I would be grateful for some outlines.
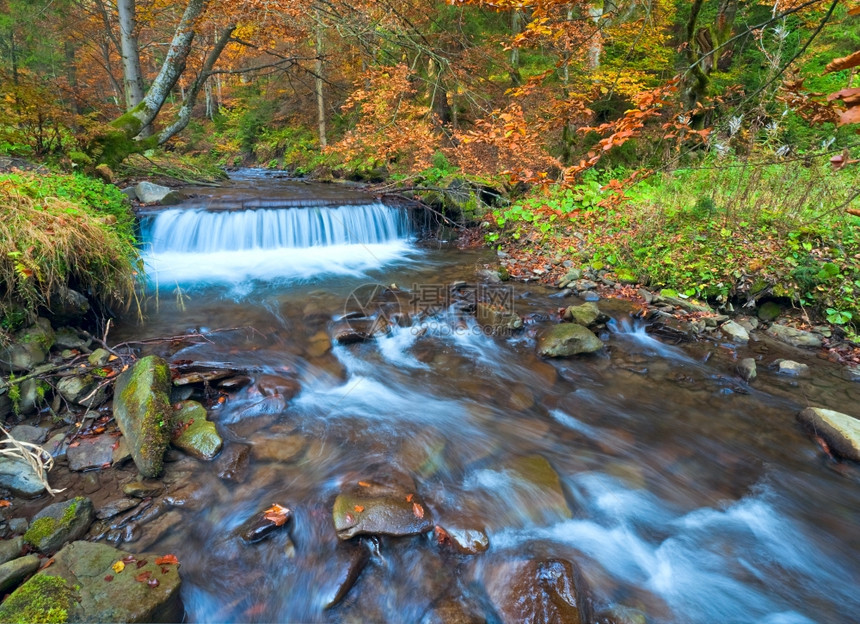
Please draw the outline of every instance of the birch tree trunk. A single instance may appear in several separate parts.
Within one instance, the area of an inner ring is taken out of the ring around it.
[[[121,51],[124,91],[127,111],[133,110],[143,99],[144,95],[142,69],[141,69],[135,12],[135,0],[117,0],[117,6],[119,18]]]
[[[323,68],[323,26],[319,9],[316,10],[316,35],[315,86],[317,106],[319,140],[321,148],[327,148],[327,131],[325,111]]]

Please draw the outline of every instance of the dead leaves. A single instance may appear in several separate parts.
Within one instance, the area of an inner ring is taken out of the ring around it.
[[[168,554],[157,558],[156,557],[155,564],[160,566],[163,565],[178,565],[179,562],[176,556],[172,554]]]
[[[860,66],[860,50],[859,50],[847,56],[835,59],[825,66],[825,74],[855,67]]]
[[[270,521],[277,526],[282,526],[288,521],[292,514],[290,510],[278,504],[273,504],[270,508],[264,511],[263,515],[265,519]]]

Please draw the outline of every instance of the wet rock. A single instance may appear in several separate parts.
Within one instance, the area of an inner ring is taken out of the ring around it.
[[[329,609],[340,603],[356,583],[370,558],[370,549],[361,541],[358,545],[345,545],[339,548],[335,555],[333,565],[336,566],[335,579],[324,603],[324,608]]]
[[[501,562],[488,572],[485,579],[486,591],[498,614],[505,624],[528,622],[537,624],[563,622],[567,624],[589,624],[592,620],[592,610],[585,582],[579,570],[571,562],[561,559],[521,560],[514,559]]]
[[[201,509],[206,505],[210,490],[197,480],[192,480],[187,482],[180,481],[178,487],[172,489],[168,494],[164,496],[164,503],[173,507],[180,507],[188,510],[195,511]]]
[[[252,382],[251,378],[245,375],[237,375],[222,380],[217,384],[219,388],[228,392],[235,392],[247,386]]]
[[[571,519],[572,515],[564,493],[559,475],[546,459],[540,455],[532,455],[517,458],[508,465],[507,469],[515,474],[527,488],[518,504],[522,505],[522,510],[535,521],[556,520],[560,517]]]
[[[276,531],[282,528],[286,529],[289,522],[293,516],[292,512],[289,508],[278,505],[273,505],[272,507],[253,516],[240,526],[237,532],[246,544],[252,544],[257,543],[269,537]]]
[[[118,442],[118,438],[107,433],[89,438],[80,438],[67,448],[67,457],[69,464],[69,469],[73,471],[83,471],[110,467],[113,460],[115,446]]]
[[[809,373],[809,366],[805,364],[790,360],[779,360],[777,363],[777,369],[779,374],[789,376],[803,376]]]
[[[306,352],[309,358],[316,358],[321,357],[331,351],[332,345],[330,338],[325,332],[319,332],[311,337]]]
[[[179,593],[180,581],[177,565],[155,565],[158,553],[134,555],[102,544],[79,541],[67,546],[54,557],[54,563],[37,574],[12,594],[0,607],[0,621],[61,621],[58,614],[66,613],[62,621],[75,622],[182,622],[183,610]],[[130,557],[131,562],[119,573],[112,568],[113,564]],[[138,568],[138,562],[146,562]]]
[[[90,354],[87,358],[88,363],[93,366],[99,367],[104,366],[109,362],[111,355],[109,351],[103,348],[98,348]]]
[[[762,304],[756,311],[757,317],[764,322],[773,322],[782,312],[782,308],[776,303],[772,301],[769,301]]]
[[[306,440],[303,436],[295,435],[276,437],[271,437],[267,435],[252,438],[250,441],[252,445],[252,454],[256,460],[267,461],[286,462],[296,459],[299,454],[303,451],[306,445]]]
[[[345,321],[341,321],[335,324],[332,330],[332,340],[337,343],[342,345],[346,345],[369,341],[377,335],[388,333],[389,329],[387,321],[384,318],[380,317],[376,319],[352,319]]]
[[[507,310],[503,307],[499,307],[484,303],[478,303],[476,307],[476,318],[479,324],[484,328],[494,333],[517,330],[523,328],[523,321],[519,316]]]
[[[172,510],[159,516],[153,521],[149,522],[140,538],[135,541],[136,548],[141,549],[145,549],[149,548],[163,537],[171,532],[173,528],[183,522],[183,516],[180,511]]]
[[[115,444],[112,457],[113,467],[119,467],[127,462],[132,460],[131,452],[126,442],[124,437],[120,436]]]
[[[444,596],[434,602],[420,620],[420,624],[485,624],[494,620],[486,615],[480,607],[460,595]]]
[[[680,308],[688,312],[698,312],[713,313],[713,310],[707,305],[696,301],[682,298],[683,297],[661,295],[660,300],[678,308]]]
[[[54,342],[54,332],[49,321],[43,318],[38,318],[32,326],[18,330],[14,335],[10,345],[0,347],[0,369],[14,372],[29,371],[45,361],[48,353]]]
[[[340,539],[345,540],[357,535],[368,534],[382,534],[398,536],[421,534],[431,529],[433,524],[430,512],[415,490],[415,484],[409,476],[392,470],[384,470],[370,476],[346,483],[334,502],[333,515],[334,525]]]
[[[116,421],[125,437],[137,468],[144,477],[156,477],[161,474],[163,467],[163,459],[168,442],[168,432],[172,409],[169,403],[171,380],[169,367],[164,360],[155,356],[149,356],[140,360],[130,369],[120,375],[117,379],[114,394],[113,411]]]
[[[122,498],[108,502],[97,510],[96,515],[97,519],[110,519],[124,512],[136,507],[141,503],[140,499],[126,498]]]
[[[601,313],[596,303],[592,302],[588,302],[584,304],[576,306],[569,306],[565,311],[563,316],[564,320],[573,322],[584,327],[588,327],[598,322],[604,321],[607,317]]]
[[[141,498],[145,498],[159,495],[163,491],[164,487],[162,483],[158,481],[134,481],[123,485],[122,489],[123,493],[130,497]]]
[[[172,190],[168,187],[152,183],[147,181],[142,181],[134,187],[136,197],[141,203],[148,204],[158,203],[168,195]]]
[[[846,414],[827,409],[810,407],[803,410],[798,414],[797,418],[806,429],[824,440],[835,455],[847,459],[860,462],[860,420]]]
[[[80,350],[88,348],[92,342],[91,339],[81,334],[78,330],[68,327],[63,327],[55,331],[55,338],[54,347],[60,349],[75,349]]]
[[[740,344],[744,344],[748,343],[750,337],[748,331],[739,324],[733,321],[728,321],[721,326],[722,332],[728,336],[731,341]]]
[[[172,438],[172,444],[192,456],[204,460],[211,460],[215,458],[222,448],[223,442],[217,431],[214,423],[208,420],[206,410],[201,404],[194,401],[184,401],[178,405],[174,415],[174,426],[178,433]]]
[[[257,380],[257,388],[264,397],[281,397],[288,401],[297,395],[301,389],[301,385],[297,380],[273,375],[261,375]]]
[[[555,325],[545,329],[538,335],[537,348],[539,354],[546,357],[566,357],[586,353],[593,353],[602,349],[604,345],[601,340],[589,330],[581,325],[569,323]]]
[[[9,430],[10,436],[16,440],[33,444],[43,444],[47,438],[48,430],[46,427],[40,427],[28,425],[17,425]]]
[[[78,322],[86,316],[90,309],[90,303],[86,296],[77,291],[61,285],[52,295],[49,304],[51,318],[59,325],[68,324],[74,324]]]
[[[94,510],[92,502],[89,498],[79,496],[71,500],[55,503],[44,508],[34,516],[31,526],[24,535],[24,540],[42,553],[49,555],[60,549],[63,544],[80,538],[86,533],[94,519]]]
[[[5,456],[0,458],[0,486],[19,496],[26,498],[34,498],[45,492],[44,486],[30,465],[24,460]]]
[[[21,556],[25,543],[23,537],[18,536],[7,540],[0,540],[0,565],[4,564]]]
[[[621,606],[616,606],[603,610],[596,615],[596,624],[647,624],[648,621],[646,615],[641,611],[632,608]]]
[[[65,458],[67,453],[68,443],[66,439],[67,434],[63,432],[59,432],[52,436],[43,446],[43,447],[55,460]]]
[[[234,371],[229,369],[209,369],[205,370],[183,370],[181,375],[176,377],[172,380],[173,386],[180,387],[195,384],[205,384],[210,383],[227,378],[234,374]]]
[[[13,518],[8,521],[9,530],[12,534],[17,535],[22,535],[28,530],[29,526],[29,522],[26,518],[22,518]]]
[[[596,292],[592,291],[588,291],[580,296],[587,302],[595,302],[600,301],[600,295]]]
[[[822,338],[816,334],[791,327],[774,323],[766,331],[767,334],[780,341],[796,347],[817,348],[823,345]]]
[[[756,378],[757,374],[756,362],[754,358],[743,358],[738,365],[738,371],[740,375],[745,381],[750,382]]]
[[[563,289],[568,287],[573,283],[578,281],[582,279],[582,272],[580,269],[572,268],[559,280],[558,284],[558,288]]]
[[[19,585],[29,576],[39,569],[41,561],[39,557],[35,555],[28,555],[0,565],[0,595],[7,593]]]
[[[503,281],[499,273],[499,271],[491,269],[482,269],[478,270],[476,274],[478,281],[491,284],[501,284]]]
[[[233,443],[229,443],[222,451],[215,464],[215,470],[218,477],[227,481],[234,481],[240,483],[244,480],[247,475],[251,448],[248,444]]]
[[[437,541],[442,544],[452,547],[461,554],[470,555],[478,554],[486,551],[489,546],[489,539],[484,529],[480,528],[466,528],[457,526],[447,525],[445,527],[437,526],[435,530]]]

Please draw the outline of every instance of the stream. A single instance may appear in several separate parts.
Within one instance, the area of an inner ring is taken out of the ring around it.
[[[614,608],[616,622],[802,624],[860,622],[860,476],[856,467],[833,464],[795,422],[796,412],[810,404],[858,415],[860,385],[843,379],[840,368],[826,361],[764,341],[741,347],[704,341],[672,345],[653,338],[624,301],[602,300],[601,310],[612,317],[601,334],[607,346],[600,355],[544,361],[535,355],[534,332],[574,299],[552,298],[559,291],[535,284],[497,284],[497,297],[527,321],[523,331],[497,335],[485,331],[449,297],[451,284],[476,282],[476,270],[496,260],[493,250],[464,251],[415,242],[408,213],[351,189],[297,182],[248,171],[222,189],[193,189],[183,204],[143,214],[142,233],[150,283],[145,322],[129,317],[112,329],[111,341],[209,333],[206,340],[173,341],[144,348],[172,360],[205,362],[245,371],[254,381],[211,404],[210,415],[225,441],[224,453],[250,446],[250,461],[238,479],[220,479],[212,464],[185,457],[168,465],[168,477],[193,482],[196,494],[149,550],[175,553],[182,563],[182,595],[189,622],[416,622],[444,597],[456,596],[495,622],[494,606],[519,590],[507,575],[522,561],[549,558],[574,562],[581,572],[596,614]],[[465,555],[438,542],[436,534],[369,539],[370,561],[341,603],[327,610],[350,558],[332,523],[332,503],[346,482],[379,464],[410,475],[436,526],[484,529],[490,544],[485,552]],[[399,320],[371,341],[327,347],[333,324],[376,303],[380,292]],[[293,509],[289,529],[251,546],[236,538],[236,528],[274,502]],[[804,379],[782,378],[766,366],[779,356],[809,362],[814,374]],[[760,377],[748,385],[734,371],[740,357],[758,358]],[[300,392],[289,401],[264,389],[284,378],[299,380]]]

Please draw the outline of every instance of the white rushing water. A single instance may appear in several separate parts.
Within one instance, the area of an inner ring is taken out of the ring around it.
[[[164,210],[144,217],[141,224],[142,252],[148,277],[152,284],[166,286],[174,284],[207,283],[236,284],[252,279],[266,280],[295,279],[311,275],[330,274],[358,275],[402,257],[409,251],[410,228],[406,211],[376,203],[363,205],[220,211],[208,211],[188,207]]]

